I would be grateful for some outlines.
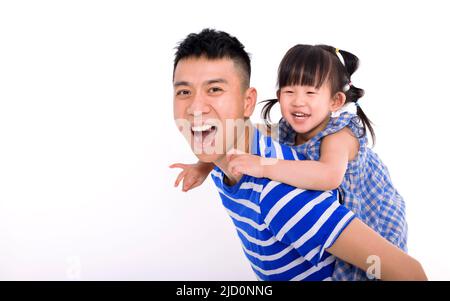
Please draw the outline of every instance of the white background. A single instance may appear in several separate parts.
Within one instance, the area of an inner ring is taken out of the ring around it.
[[[367,114],[374,122],[378,139],[375,149],[389,168],[395,185],[406,201],[410,234],[409,243],[410,254],[420,260],[431,280],[450,280],[449,239],[448,140],[450,47],[448,12],[443,1],[219,1],[0,1],[0,280],[255,280],[231,222],[210,179],[202,186],[188,193],[173,189],[173,183],[178,171],[169,169],[168,165],[175,162],[194,162],[195,158],[173,123],[171,80],[174,48],[188,33],[211,27],[236,35],[252,55],[252,84],[259,90],[259,100],[275,97],[276,67],[287,49],[298,43],[326,43],[354,53],[360,57],[361,65],[353,79],[354,84],[365,89],[366,94],[360,103]],[[252,120],[259,121],[259,105]]]

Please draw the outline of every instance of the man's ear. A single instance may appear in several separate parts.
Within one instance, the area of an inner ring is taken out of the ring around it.
[[[245,93],[244,106],[244,117],[250,117],[255,109],[257,96],[257,92],[255,88],[249,87]]]
[[[337,92],[334,96],[332,102],[331,101],[331,106],[330,108],[333,112],[338,110],[344,105],[346,100],[346,96],[345,93],[341,92]]]

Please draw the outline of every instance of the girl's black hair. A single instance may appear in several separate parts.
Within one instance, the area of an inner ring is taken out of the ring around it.
[[[337,54],[337,49],[327,45],[303,45],[299,44],[289,49],[280,63],[278,70],[278,77],[277,81],[278,91],[285,86],[298,85],[303,85],[314,86],[319,89],[327,80],[330,84],[332,96],[338,92],[344,92],[346,96],[346,103],[355,102],[364,95],[364,90],[356,87],[351,83],[351,75],[357,70],[359,63],[358,57],[351,53],[343,50],[339,50],[345,63],[342,63]],[[358,104],[357,107],[357,115],[363,123],[363,130],[362,135],[366,135],[366,128],[370,131],[373,143],[375,143],[375,134],[371,122]],[[272,108],[279,100],[279,98],[262,101],[264,104],[261,115],[268,127],[270,127],[270,112]],[[350,88],[345,92],[343,88],[350,84]]]

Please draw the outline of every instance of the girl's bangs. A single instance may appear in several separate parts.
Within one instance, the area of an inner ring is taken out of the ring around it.
[[[278,88],[296,85],[313,86],[319,89],[328,78],[330,73],[331,62],[330,57],[320,49],[303,49],[291,49],[282,61],[279,68]]]

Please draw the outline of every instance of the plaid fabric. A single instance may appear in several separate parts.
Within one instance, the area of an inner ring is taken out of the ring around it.
[[[304,144],[298,146],[294,146],[296,133],[288,123],[282,118],[278,126],[278,133],[280,142],[291,146],[310,160],[319,160],[321,139],[348,126],[358,139],[360,147],[357,157],[348,164],[344,179],[339,188],[345,206],[356,214],[356,216],[389,241],[403,250],[407,251],[407,224],[405,218],[405,207],[404,200],[393,186],[388,170],[374,151],[367,146],[368,142],[367,138],[363,133],[362,124],[358,116],[345,112],[335,118],[331,118],[327,126],[324,130]],[[333,280],[347,280],[351,281],[362,280],[369,280],[365,272],[337,258],[333,275]]]

